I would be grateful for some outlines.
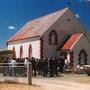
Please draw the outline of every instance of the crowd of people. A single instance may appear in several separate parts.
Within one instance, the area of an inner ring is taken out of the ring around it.
[[[32,58],[31,60],[32,66],[33,74],[36,78],[37,73],[39,75],[43,75],[45,77],[50,76],[48,77],[52,77],[56,75],[57,77],[59,72],[62,73],[64,73],[67,67],[68,68],[69,67],[69,63],[67,59],[63,56],[62,56],[58,58],[52,57],[48,58],[47,60],[46,58],[40,59],[36,59]]]
[[[70,67],[69,66],[69,63],[66,57],[62,56],[57,58],[53,57],[46,58],[40,59],[35,59],[33,56],[31,59],[27,58],[21,58],[15,59],[11,58],[5,59],[4,63],[9,63],[9,64],[13,66],[11,67],[15,67],[16,64],[14,63],[23,63],[24,67],[25,65],[26,67],[27,63],[31,63],[32,64],[32,68],[33,76],[37,77],[37,75],[41,75],[45,77],[50,76],[48,77],[58,76],[60,72],[61,73],[65,72],[66,68]]]

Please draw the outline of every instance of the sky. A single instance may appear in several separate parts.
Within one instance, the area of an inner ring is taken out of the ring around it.
[[[71,1],[70,5],[67,4],[68,0],[0,0],[0,48],[4,48],[6,47],[6,43],[8,39],[23,27],[23,25],[24,25],[29,21],[41,16],[51,13],[66,7],[69,6],[72,10],[77,16],[80,21],[84,26],[89,33],[90,31],[90,7],[87,2],[89,0],[69,0]]]

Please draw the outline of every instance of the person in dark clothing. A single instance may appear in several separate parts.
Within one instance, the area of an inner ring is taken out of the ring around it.
[[[54,75],[54,61],[52,59],[54,58],[50,57],[49,60],[49,65],[50,73],[50,77],[53,77]]]
[[[60,72],[63,73],[63,69],[65,64],[65,60],[64,56],[61,56],[60,61]]]
[[[61,63],[60,64],[61,57],[59,57],[57,58],[58,68],[58,72],[61,72],[60,68],[61,69],[60,65]]]
[[[9,69],[8,58],[5,58],[4,62],[3,73],[4,77],[5,76],[9,74]]]
[[[42,75],[43,71],[43,61],[40,59],[39,58],[38,65],[38,69],[39,75]]]
[[[32,72],[36,78],[36,62],[34,58],[32,57],[31,61],[32,65]]]
[[[48,71],[48,63],[47,59],[44,58],[43,61],[43,76],[46,77],[47,77]]]
[[[57,70],[58,66],[58,60],[57,62],[58,59],[57,58],[53,58],[54,60],[54,73],[57,77],[58,75],[58,68]]]
[[[39,59],[37,59],[35,60],[36,64],[36,70],[38,73],[39,70],[38,65]]]

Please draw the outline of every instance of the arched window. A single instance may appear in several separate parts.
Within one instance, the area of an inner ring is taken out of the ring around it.
[[[28,51],[28,57],[31,58],[32,58],[32,47],[30,43]]]
[[[13,51],[15,51],[15,46],[13,46]]]
[[[49,35],[49,44],[54,45],[56,45],[58,41],[58,37],[56,31],[54,30],[52,30]]]
[[[14,47],[13,45],[14,57],[16,57],[15,45]]]
[[[82,65],[87,64],[87,54],[85,50],[83,48],[79,53],[78,57],[79,55],[79,60],[78,58],[79,62],[78,64]]]
[[[22,58],[23,54],[23,48],[21,44],[20,51],[20,58]]]

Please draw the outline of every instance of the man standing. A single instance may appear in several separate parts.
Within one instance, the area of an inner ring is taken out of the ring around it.
[[[10,61],[11,67],[11,71],[12,71],[11,75],[14,76],[16,76],[16,71],[15,73],[16,65],[16,60],[12,58],[11,59],[11,63]]]
[[[24,64],[26,67],[29,62],[28,58],[25,58],[24,63]]]
[[[34,75],[36,78],[36,62],[34,58],[32,57],[31,61],[32,65],[32,74],[34,71]]]
[[[43,76],[46,77],[47,77],[48,71],[48,62],[46,58],[44,58],[43,61]]]
[[[65,57],[63,56],[61,56],[60,61],[60,72],[63,73],[63,69],[65,64]]]

